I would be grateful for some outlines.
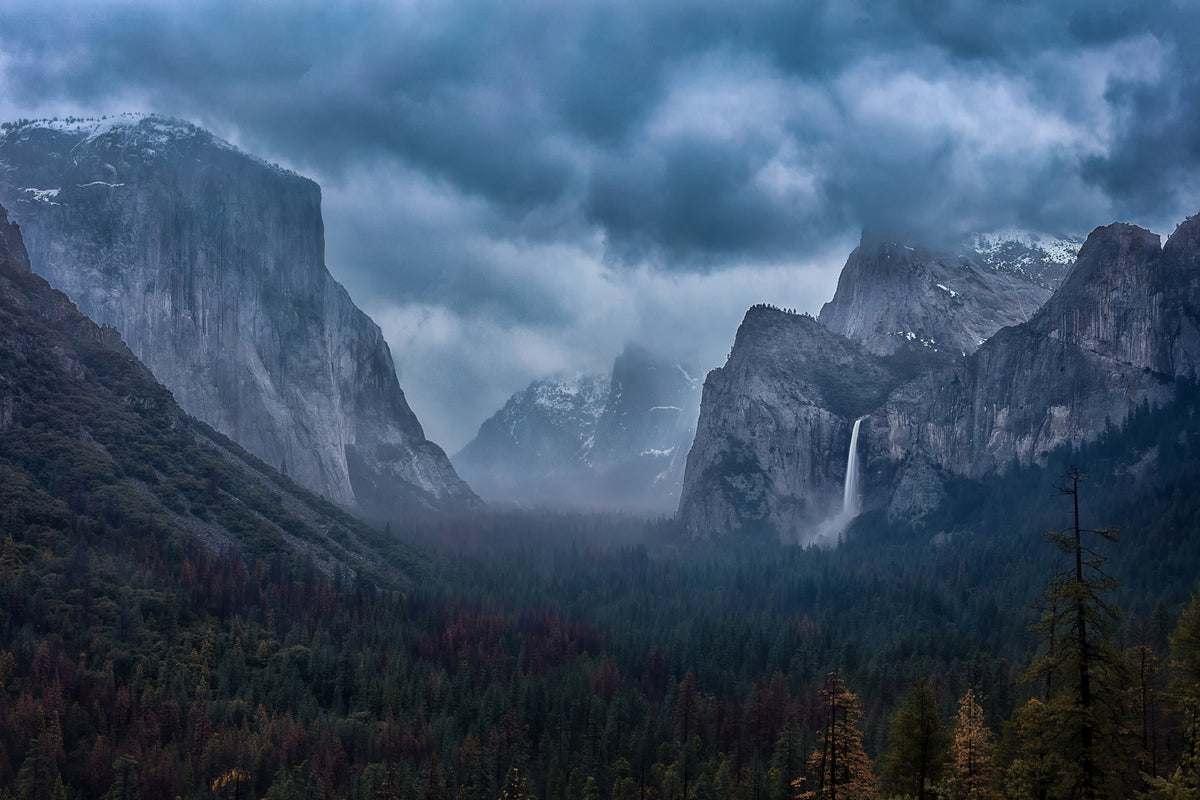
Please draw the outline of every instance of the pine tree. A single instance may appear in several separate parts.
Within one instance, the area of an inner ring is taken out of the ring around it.
[[[997,754],[1004,766],[1001,772],[1006,796],[1014,800],[1027,798],[1041,800],[1053,796],[1070,795],[1070,786],[1059,786],[1060,776],[1068,772],[1063,755],[1052,743],[1052,734],[1056,729],[1045,701],[1035,698],[1016,708],[1005,725],[1003,738]]]
[[[1172,655],[1168,688],[1168,700],[1183,720],[1185,733],[1184,750],[1178,766],[1171,775],[1163,778],[1146,777],[1149,789],[1145,796],[1149,798],[1200,798],[1200,750],[1197,739],[1200,734],[1200,594],[1193,594],[1191,601],[1184,611],[1170,639]]]
[[[1188,731],[1188,741],[1189,753],[1193,756],[1197,755],[1197,735],[1200,731],[1200,594],[1193,594],[1191,601],[1184,611],[1170,639],[1172,658],[1170,662],[1169,697],[1176,709],[1183,715]]]
[[[952,800],[990,800],[998,796],[994,787],[995,773],[993,758],[994,745],[991,732],[986,725],[982,708],[973,689],[969,689],[960,701],[953,736],[953,750],[949,779],[949,793]]]
[[[877,796],[875,777],[863,743],[861,702],[835,671],[830,674],[820,694],[826,717],[825,725],[819,736],[819,741],[809,760],[808,775],[792,783],[800,800],[871,800]]]
[[[939,781],[945,768],[948,740],[929,681],[923,680],[908,692],[893,718],[888,738],[888,750],[882,762],[883,786],[886,794],[914,797],[923,800],[932,796],[931,786]]]
[[[1157,777],[1160,764],[1158,742],[1159,700],[1162,672],[1158,656],[1150,645],[1146,627],[1142,625],[1137,628],[1138,642],[1130,651],[1128,659],[1136,672],[1136,682],[1130,691],[1132,706],[1137,718],[1138,759],[1139,769],[1151,777]]]
[[[1057,492],[1073,500],[1072,526],[1045,534],[1072,562],[1066,571],[1053,577],[1044,593],[1046,611],[1034,628],[1043,638],[1043,649],[1030,668],[1027,680],[1045,680],[1045,729],[1039,734],[1041,748],[1063,754],[1063,771],[1059,782],[1069,797],[1084,800],[1122,796],[1122,772],[1131,760],[1124,734],[1127,711],[1126,689],[1133,682],[1124,656],[1116,646],[1114,628],[1120,612],[1105,599],[1117,584],[1105,571],[1105,559],[1084,542],[1085,533],[1115,542],[1118,534],[1114,529],[1086,529],[1080,526],[1079,499],[1080,484],[1087,479],[1087,473],[1072,466]]]

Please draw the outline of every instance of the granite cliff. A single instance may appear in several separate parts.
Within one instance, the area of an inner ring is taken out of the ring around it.
[[[710,372],[704,383],[701,412],[692,449],[688,455],[678,516],[688,536],[705,537],[742,529],[775,533],[785,541],[806,542],[819,523],[838,509],[853,420],[878,407],[902,378],[889,359],[874,354],[853,340],[829,331],[811,316],[787,312],[761,304],[747,311],[726,364]]]
[[[819,319],[827,329],[855,340],[877,355],[900,355],[913,372],[972,352],[1000,328],[1027,321],[1054,292],[1073,261],[1081,243],[1070,238],[1011,232],[975,236],[955,247],[937,248],[908,244],[866,233],[841,272],[834,297],[822,307]]]
[[[1163,249],[1158,235],[1132,225],[1116,224],[1096,229],[1087,239],[1071,272],[1051,299],[1025,324],[1003,329],[954,369],[927,375],[902,387],[864,422],[867,473],[898,475],[896,490],[885,483],[874,488],[894,518],[919,516],[934,506],[944,490],[934,471],[975,478],[1004,471],[1009,465],[1031,465],[1061,445],[1078,445],[1099,436],[1109,424],[1119,426],[1139,404],[1158,407],[1174,397],[1176,379],[1196,380],[1200,346],[1196,287],[1200,276],[1200,217],[1183,222]],[[912,495],[918,491],[927,498],[922,502]]]
[[[149,116],[130,115],[101,121],[33,123],[8,128],[0,140],[0,198],[22,225],[33,268],[65,292],[95,321],[118,328],[133,352],[174,395],[182,407],[314,491],[370,519],[474,505],[478,501],[437,445],[427,440],[398,383],[388,347],[376,325],[358,309],[325,267],[320,189],[314,182],[249,156],[191,124]]]
[[[1158,407],[1173,398],[1177,379],[1195,380],[1200,352],[1200,217],[1183,222],[1163,248],[1157,235],[1131,225],[1115,224],[1092,232],[1069,272],[1050,293],[1044,270],[1029,270],[1017,286],[1009,270],[984,269],[966,259],[948,263],[919,248],[887,243],[860,247],[848,262],[834,302],[825,306],[820,322],[763,308],[748,311],[726,365],[709,375],[678,512],[690,536],[720,536],[739,529],[766,528],[786,541],[812,542],[821,523],[840,507],[851,430],[856,418],[863,417],[858,448],[867,507],[885,507],[892,522],[916,523],[945,499],[947,477],[981,478],[1037,462],[1053,449],[1096,439],[1109,425],[1120,426],[1135,407]],[[913,358],[912,342],[926,347],[953,342],[953,356]],[[963,292],[942,291],[936,269],[954,266]],[[911,338],[893,336],[893,330],[938,332]],[[1047,299],[1033,309],[1040,291]],[[922,306],[934,298],[932,313]]]
[[[0,508],[4,509],[6,534],[17,544],[46,553],[63,531],[87,537],[100,548],[136,544],[140,558],[155,559],[155,548],[174,551],[197,547],[246,559],[309,558],[323,572],[395,586],[409,579],[408,570],[422,567],[427,559],[311,494],[205,424],[187,415],[127,348],[114,328],[98,325],[80,313],[68,297],[29,269],[17,226],[8,223],[6,210],[0,205]]]
[[[566,378],[535,381],[509,398],[503,407],[481,425],[477,435],[452,459],[457,468],[486,501],[524,505],[573,504],[580,501],[574,494],[587,479],[586,459],[593,443],[597,422],[603,414],[609,393],[609,378],[603,375],[578,375]]]

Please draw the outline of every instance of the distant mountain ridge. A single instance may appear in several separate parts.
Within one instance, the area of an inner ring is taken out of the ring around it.
[[[559,379],[535,381],[508,399],[503,407],[483,423],[474,439],[452,457],[456,467],[487,501],[536,505],[564,502],[564,492],[573,492],[586,478],[586,464],[595,440],[596,427],[607,403],[610,389],[608,375],[577,375]]]
[[[691,443],[699,400],[699,383],[681,366],[637,346],[628,346],[614,362],[612,373],[537,381],[511,397],[503,408],[481,425],[478,435],[453,458],[456,467],[484,498],[499,503],[581,509],[607,509],[669,513],[676,506],[687,451]]]
[[[823,309],[821,321],[768,308],[752,308],[744,319],[728,363],[708,375],[695,443],[690,457],[678,514],[690,536],[722,536],[738,530],[766,530],[790,542],[811,542],[821,523],[840,508],[850,436],[856,418],[863,418],[858,454],[863,465],[866,507],[886,508],[890,520],[914,525],[946,499],[946,481],[954,476],[977,478],[1036,463],[1054,448],[1094,441],[1110,424],[1119,426],[1138,405],[1161,406],[1174,398],[1177,380],[1196,380],[1200,351],[1200,216],[1182,223],[1163,248],[1157,235],[1127,224],[1093,230],[1064,278],[1035,260],[1000,265],[949,259],[893,242],[863,244],[849,259],[834,300]],[[967,296],[986,299],[982,312],[956,300],[942,270],[976,288]],[[957,353],[914,360],[913,342],[932,352],[951,342]],[[899,327],[914,333],[906,349],[891,332]],[[1047,299],[1030,310],[1040,290]],[[1005,316],[1025,319],[1000,325]]]
[[[7,127],[0,138],[0,197],[22,224],[33,267],[66,292],[91,318],[119,329],[132,350],[174,394],[184,409],[214,426],[269,463],[285,469],[297,482],[373,520],[474,506],[479,502],[438,446],[428,440],[403,396],[383,334],[325,269],[320,189],[311,181],[250,156],[189,123],[152,116],[126,115],[108,120],[40,122]]]

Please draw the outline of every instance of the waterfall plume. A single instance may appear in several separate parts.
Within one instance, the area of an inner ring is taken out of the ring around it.
[[[850,522],[861,512],[860,473],[857,444],[861,423],[864,417],[855,419],[852,430],[843,489],[843,502],[841,510],[829,517],[818,528],[816,534],[808,543],[826,546],[835,545]]]
[[[862,417],[855,420],[852,431],[848,455],[843,494],[843,505],[842,514],[850,518],[858,515],[861,510],[861,500],[859,492],[859,477],[857,447],[857,443]]]

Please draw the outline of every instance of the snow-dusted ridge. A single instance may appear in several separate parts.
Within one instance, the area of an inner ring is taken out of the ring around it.
[[[130,144],[139,146],[146,155],[155,155],[181,141],[192,139],[236,153],[259,164],[284,173],[301,177],[296,173],[275,163],[246,152],[229,142],[186,120],[147,112],[125,112],[97,117],[58,117],[6,122],[0,125],[0,136],[18,135],[23,131],[37,129],[50,130],[80,137],[79,146],[113,134],[119,134]]]
[[[1043,253],[1045,260],[1060,264],[1068,264],[1073,263],[1083,243],[1078,237],[1066,235],[1055,235],[1011,228],[987,233],[973,233],[968,238],[968,243],[978,254],[994,256],[1007,246],[1015,244]]]

